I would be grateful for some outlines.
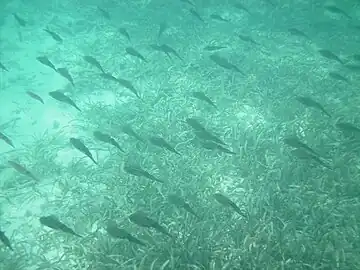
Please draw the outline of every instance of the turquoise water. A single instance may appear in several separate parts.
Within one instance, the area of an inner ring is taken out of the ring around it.
[[[360,269],[360,221],[359,202],[360,192],[359,169],[360,121],[358,116],[360,60],[360,2],[297,1],[180,1],[143,0],[139,1],[1,1],[0,8],[0,270],[51,270],[188,269],[232,270],[241,269]]]

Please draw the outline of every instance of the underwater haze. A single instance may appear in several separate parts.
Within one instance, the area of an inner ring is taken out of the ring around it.
[[[0,0],[0,270],[346,270],[360,270],[360,1],[220,0],[53,0]]]

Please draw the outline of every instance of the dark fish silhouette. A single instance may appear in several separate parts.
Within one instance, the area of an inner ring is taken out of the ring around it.
[[[172,235],[162,226],[156,221],[147,216],[144,212],[140,211],[137,211],[129,216],[129,220],[135,224],[142,227],[151,228],[155,229],[158,232],[168,236],[168,237],[172,238]]]
[[[61,231],[66,233],[71,234],[76,236],[81,237],[80,235],[76,233],[70,228],[61,222],[60,222],[58,218],[53,215],[49,215],[51,216],[43,216],[39,218],[40,223],[43,225],[55,230]]]
[[[117,82],[119,82],[118,79],[111,74],[107,73],[101,73],[100,76],[106,79],[111,81],[119,83]]]
[[[224,145],[226,145],[222,140],[207,130],[197,119],[193,118],[187,118],[186,121],[186,123],[192,127],[196,136],[201,140],[204,141],[212,141],[219,144]]]
[[[350,64],[352,63],[348,64],[347,64],[343,66],[351,71],[358,72],[360,72],[360,65],[358,64]]]
[[[222,46],[212,45],[208,45],[204,47],[204,50],[207,51],[215,51],[227,48],[228,47]]]
[[[88,63],[93,66],[97,68],[103,73],[105,73],[105,72],[101,65],[97,59],[91,56],[85,55],[87,56],[83,56],[83,59]]]
[[[42,98],[38,95],[30,91],[26,91],[27,94],[32,98],[42,103],[43,105],[44,103],[44,102]]]
[[[40,180],[34,176],[30,171],[23,166],[18,163],[14,161],[9,160],[8,163],[11,167],[21,174],[33,179],[34,180],[38,182]]]
[[[70,105],[77,109],[79,111],[81,111],[79,107],[68,97],[60,91],[53,91],[48,94],[53,98],[63,103],[69,104]]]
[[[199,217],[187,202],[181,197],[175,194],[170,194],[168,197],[169,202],[174,205],[180,208],[184,208],[183,209],[197,218],[200,219]]]
[[[127,54],[128,52],[128,54],[138,58],[145,62],[148,62],[142,54],[133,48],[131,47],[126,47],[125,50]]]
[[[4,141],[6,143],[14,148],[15,148],[15,147],[11,139],[4,134],[5,133],[0,132],[0,139]]]
[[[110,144],[114,146],[120,150],[121,152],[125,152],[121,147],[115,140],[114,138],[113,138],[108,134],[98,131],[94,131],[93,134],[95,138],[102,142]]]
[[[340,74],[335,72],[329,72],[329,76],[334,79],[340,81],[346,82],[346,83],[350,84],[350,82],[347,78]]]
[[[13,13],[13,15],[15,19],[20,26],[25,27],[27,24],[27,22],[16,14],[17,13]]]
[[[167,44],[163,44],[159,47],[161,51],[165,53],[166,53],[170,58],[172,54],[173,55],[180,59],[180,60],[184,60],[183,59],[177,52],[177,51],[168,45]]]
[[[206,141],[200,141],[201,146],[205,148],[206,149],[211,150],[215,150],[219,151],[223,153],[235,155],[236,153],[226,148],[222,145],[214,142],[215,141],[208,140]]]
[[[243,75],[245,75],[238,67],[232,64],[226,59],[216,54],[212,54],[209,58],[215,63],[221,67],[226,69],[229,70],[235,71]]]
[[[154,145],[161,148],[165,149],[176,154],[181,155],[180,153],[163,138],[158,136],[152,136],[149,138],[149,142]]]
[[[144,142],[144,140],[141,136],[136,133],[130,125],[124,125],[121,127],[121,131],[129,136],[130,136],[142,142]]]
[[[308,39],[310,40],[310,38],[302,31],[296,28],[289,28],[288,30],[290,34],[296,36]]]
[[[143,169],[139,166],[127,164],[125,164],[123,169],[124,169],[125,172],[134,176],[140,177],[144,177],[150,180],[151,180],[158,182],[163,183],[165,182],[157,178],[148,172]]]
[[[6,233],[0,230],[0,241],[7,247],[11,250],[13,251],[13,249],[10,242],[9,238],[4,234]]]
[[[217,108],[216,104],[207,96],[206,95],[204,92],[198,91],[196,91],[192,93],[194,97],[198,99],[207,103],[215,108]]]
[[[131,91],[132,93],[136,95],[137,98],[141,99],[141,98],[138,92],[131,82],[128,80],[120,78],[118,78],[116,79],[119,84],[124,87]]]
[[[193,7],[195,7],[195,4],[188,0],[179,0],[181,1],[192,6]]]
[[[299,148],[298,148],[291,151],[291,154],[298,158],[305,160],[312,160],[319,164],[328,169],[332,169],[332,167],[328,164],[323,161],[317,156],[310,153],[303,149]]]
[[[187,118],[186,121],[186,123],[192,127],[195,131],[199,131],[204,132],[206,131],[206,129],[197,119],[193,118]]]
[[[301,96],[299,96],[295,99],[304,105],[308,107],[314,108],[319,110],[321,111],[328,116],[331,117],[331,116],[325,109],[321,104],[309,97]]]
[[[102,8],[101,7],[97,7],[98,11],[99,10],[103,17],[104,17],[109,20],[111,19],[109,12],[108,12]]]
[[[146,246],[146,244],[137,238],[135,237],[125,230],[118,227],[116,223],[112,221],[110,221],[107,225],[106,230],[108,234],[114,238],[121,239],[125,239],[132,243],[138,244],[139,245]]]
[[[234,7],[242,11],[244,11],[250,15],[251,14],[249,10],[242,4],[238,2],[238,3],[233,4]]]
[[[344,64],[344,62],[336,55],[332,52],[328,50],[322,49],[321,48],[318,52],[324,57],[330,60],[333,60],[339,62],[340,64]]]
[[[300,139],[294,136],[290,136],[292,137],[288,137],[284,138],[284,143],[291,147],[299,149],[303,149],[309,152],[314,155],[319,156],[321,156],[320,155],[306,144],[300,141]]]
[[[260,45],[259,43],[254,40],[251,36],[246,35],[238,34],[238,37],[243,41],[250,43],[254,45]]]
[[[221,15],[217,14],[212,14],[211,13],[210,18],[217,21],[225,22],[229,22],[229,20],[222,17]]]
[[[335,124],[335,126],[345,132],[355,133],[359,133],[360,135],[360,128],[359,128],[354,125],[350,123],[344,122],[339,122]]]
[[[74,147],[82,153],[86,155],[88,157],[97,165],[97,163],[93,157],[90,151],[84,144],[80,139],[75,138],[71,137],[69,141]]]
[[[35,58],[42,64],[46,66],[51,68],[52,69],[57,72],[57,70],[53,63],[45,56],[42,56]]]
[[[246,218],[247,217],[241,209],[230,199],[226,196],[220,193],[215,193],[213,196],[217,202],[226,207],[230,207],[231,208],[240,215]]]
[[[204,20],[203,19],[195,9],[189,9],[190,14],[194,16],[195,18],[204,23]]]
[[[157,38],[160,39],[161,37],[168,28],[168,26],[167,22],[161,22],[159,26],[159,30]]]
[[[0,68],[3,70],[8,72],[9,71],[0,61]]]
[[[74,81],[67,68],[59,68],[58,67],[57,72],[66,79],[74,86],[75,86],[74,83]]]
[[[131,38],[129,33],[128,32],[125,28],[119,28],[119,31],[121,35],[127,38],[129,42],[131,42]]]
[[[351,19],[351,18],[346,12],[339,8],[334,5],[326,5],[324,8],[328,11],[335,14],[344,16],[349,19]]]
[[[48,29],[44,29],[44,31],[48,33],[54,40],[61,43],[62,41],[63,43],[63,39],[56,33]]]

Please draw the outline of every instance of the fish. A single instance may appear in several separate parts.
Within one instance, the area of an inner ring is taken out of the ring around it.
[[[338,122],[334,125],[338,128],[345,132],[358,133],[360,134],[360,128],[359,128],[352,124],[347,122]]]
[[[140,141],[140,142],[144,142],[144,140],[141,136],[137,134],[129,124],[126,124],[121,127],[121,131],[129,136],[130,136]]]
[[[206,130],[206,129],[197,119],[193,118],[188,118],[184,121],[186,121],[186,123],[196,131],[198,131],[205,132]]]
[[[160,47],[160,49],[170,57],[170,55],[173,55],[177,57],[178,59],[183,60],[183,58],[177,53],[175,49],[174,49],[168,45],[166,44],[162,44]]]
[[[187,202],[181,197],[175,194],[169,194],[168,197],[169,202],[174,205],[180,208],[182,208],[186,211],[194,216],[198,219],[200,219],[200,218]]]
[[[44,31],[48,33],[54,40],[60,43],[63,42],[63,39],[56,33],[48,29],[44,29]]]
[[[228,47],[216,45],[208,45],[203,48],[205,51],[215,51],[227,48]]]
[[[204,23],[204,20],[203,19],[196,10],[192,8],[193,9],[189,9],[190,14],[194,16],[195,18]]]
[[[339,8],[334,5],[326,5],[324,6],[325,10],[326,10],[332,13],[343,16],[349,19],[351,19],[351,16],[346,13],[346,12]]]
[[[294,136],[290,136],[292,137],[287,137],[283,139],[284,143],[291,147],[299,149],[304,149],[316,156],[321,156],[318,153],[306,144],[300,141],[300,139]]]
[[[336,61],[341,64],[343,65],[344,63],[339,57],[332,52],[328,50],[324,49],[321,49],[317,51],[321,54],[319,55],[321,55],[326,58],[330,60],[332,60]]]
[[[63,93],[60,91],[59,90],[55,91],[49,92],[49,95],[56,100],[60,101],[60,102],[68,104],[72,106],[77,109],[77,110],[81,112],[81,109],[77,106],[73,100],[68,97]]]
[[[0,68],[5,71],[9,72],[9,71],[0,61]]]
[[[125,28],[121,27],[120,29],[119,27],[119,33],[123,36],[128,39],[129,42],[131,42],[131,38],[129,33],[128,32]]]
[[[257,42],[251,37],[247,35],[238,34],[238,37],[242,40],[246,42],[248,42],[254,45],[261,45]]]
[[[211,14],[210,17],[212,19],[223,22],[229,22],[229,20],[224,18],[220,15],[218,14]]]
[[[135,94],[137,98],[141,99],[141,98],[138,92],[131,82],[128,80],[120,78],[116,78],[117,82],[122,86],[128,89],[129,90],[134,94]]]
[[[323,106],[321,104],[309,97],[303,96],[299,96],[295,99],[304,105],[308,107],[314,108],[319,110],[321,111],[329,117],[331,117],[331,114],[327,112]]]
[[[351,71],[358,72],[360,72],[360,65],[358,64],[347,64],[345,65],[343,66]]]
[[[12,247],[11,243],[9,239],[5,234],[5,232],[0,230],[0,241],[8,248],[12,251],[15,250]]]
[[[356,54],[352,55],[352,58],[356,61],[360,61],[360,54]]]
[[[39,179],[32,174],[31,172],[22,165],[14,161],[9,160],[8,163],[8,165],[12,167],[14,169],[19,173],[28,177],[38,182],[39,182]]]
[[[308,39],[309,40],[311,39],[302,31],[296,28],[289,28],[288,31],[290,34],[296,36]]]
[[[38,95],[30,91],[26,91],[27,94],[32,98],[38,101],[43,104],[44,104],[44,102],[42,98]]]
[[[101,73],[100,76],[106,79],[114,82],[118,82],[118,79],[111,74],[109,73]]]
[[[328,164],[323,161],[317,156],[310,153],[303,149],[298,148],[291,151],[291,154],[301,159],[306,160],[312,160],[326,168],[331,169],[333,168]]]
[[[121,146],[116,142],[114,138],[113,138],[109,135],[100,131],[94,131],[93,134],[95,138],[102,142],[110,144],[114,146],[122,152],[125,152]]]
[[[14,148],[15,148],[15,147],[11,139],[3,133],[1,131],[0,133],[0,139],[2,140],[9,145]]]
[[[159,25],[159,29],[157,38],[160,39],[160,38],[168,28],[168,26],[167,22],[163,21],[165,22],[161,22]]]
[[[103,17],[104,17],[109,20],[111,19],[111,17],[109,13],[109,12],[98,6],[97,9],[99,10]]]
[[[220,193],[214,193],[213,196],[217,202],[226,207],[228,207],[232,208],[235,212],[244,217],[247,218],[247,217],[241,209],[230,199],[226,196]]]
[[[226,69],[229,70],[235,71],[243,75],[245,75],[238,67],[233,64],[232,64],[226,59],[216,54],[211,54],[209,58],[215,63],[221,67]]]
[[[13,13],[13,15],[18,24],[23,27],[26,27],[27,23],[25,20],[20,17],[15,13]]]
[[[204,92],[198,91],[196,91],[192,93],[193,97],[197,98],[198,99],[207,103],[215,108],[217,108],[216,104],[207,96],[206,95]]]
[[[46,66],[51,68],[52,69],[57,72],[57,70],[54,64],[45,56],[40,56],[36,58],[40,63]]]
[[[128,52],[128,54],[138,58],[145,62],[148,62],[144,56],[139,52],[132,47],[126,47],[125,50],[127,54]]]
[[[75,86],[74,81],[67,68],[58,68],[57,71],[59,74],[69,81],[72,85],[73,86]]]
[[[182,2],[190,5],[194,7],[195,7],[195,4],[188,0],[179,0]]]
[[[329,76],[334,79],[340,81],[346,82],[346,83],[350,84],[350,81],[345,77],[338,73],[334,72],[329,72]]]
[[[163,138],[159,136],[152,136],[149,138],[149,142],[154,145],[159,147],[165,149],[178,155],[182,155],[180,153]]]
[[[125,172],[134,176],[140,177],[144,177],[150,180],[156,181],[157,182],[164,183],[164,182],[143,169],[139,166],[135,165],[125,164],[123,168]]]
[[[197,119],[193,118],[187,118],[186,121],[186,123],[192,127],[196,136],[201,140],[204,141],[212,141],[216,143],[220,144],[224,146],[227,144],[224,142],[219,138],[207,130]]]
[[[134,243],[142,246],[146,246],[146,244],[137,238],[135,237],[125,230],[118,227],[116,223],[112,221],[109,221],[107,225],[106,230],[109,235],[114,238],[121,239],[125,239],[129,241],[130,243]]]
[[[84,61],[85,61],[91,65],[97,68],[103,73],[105,73],[105,72],[99,61],[95,58],[91,56],[87,55],[86,55],[84,56],[83,57]]]
[[[236,153],[226,148],[222,145],[214,142],[215,141],[211,141],[207,140],[209,141],[200,141],[201,146],[205,148],[205,149],[212,150],[217,150],[221,152],[229,154],[236,155]]]
[[[177,53],[175,49],[174,49],[168,45],[164,44],[160,45],[155,44],[151,44],[150,46],[153,50],[164,53],[170,58],[171,58],[171,55],[174,55],[181,60],[183,60],[183,58]]]
[[[244,11],[250,15],[251,15],[251,13],[248,8],[247,8],[242,4],[238,2],[239,3],[234,3],[233,6],[237,9],[241,11]]]
[[[139,226],[147,228],[152,228],[156,230],[156,231],[165,235],[171,238],[172,238],[172,235],[162,226],[156,221],[147,216],[143,211],[136,211],[129,216],[129,220],[133,223]]]
[[[51,215],[47,216],[43,216],[39,218],[40,223],[43,225],[55,230],[61,231],[65,233],[71,234],[78,237],[82,237],[82,236],[74,232],[74,230],[70,228],[63,223],[56,217],[54,215]]]
[[[94,164],[98,164],[93,157],[90,151],[84,144],[81,140],[73,137],[72,136],[69,140],[72,145],[78,150],[82,153],[84,154],[92,160]]]

